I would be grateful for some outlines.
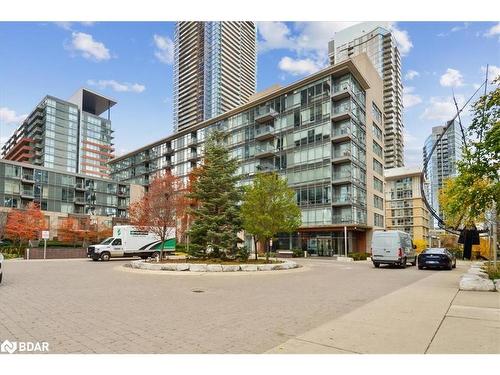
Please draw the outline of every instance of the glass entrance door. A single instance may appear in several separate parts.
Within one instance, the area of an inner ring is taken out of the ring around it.
[[[317,240],[318,255],[321,256],[333,256],[332,240],[330,237],[326,238],[321,238],[320,236]]]

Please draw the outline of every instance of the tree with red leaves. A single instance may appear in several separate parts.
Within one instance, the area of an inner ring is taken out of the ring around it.
[[[30,240],[37,239],[41,237],[41,231],[46,229],[45,218],[37,203],[32,202],[27,205],[26,209],[21,210],[19,209],[14,209],[9,212],[5,229],[5,236],[10,239],[11,239],[17,243],[19,247]]]
[[[133,204],[129,207],[129,216],[131,225],[143,230],[147,230],[157,235],[162,242],[160,253],[160,259],[163,259],[163,249],[168,238],[175,235],[175,230],[177,226],[177,217],[182,215],[185,206],[184,189],[181,180],[167,171],[162,175],[156,177],[151,183],[148,190],[140,201]]]

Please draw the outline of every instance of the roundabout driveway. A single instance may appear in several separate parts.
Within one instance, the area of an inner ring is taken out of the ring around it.
[[[370,262],[343,263],[328,259],[299,259],[300,272],[253,272],[237,275],[221,273],[213,276],[201,275],[169,275],[140,272],[128,272],[122,268],[128,261],[93,262],[89,260],[9,261],[4,263],[4,282],[0,286],[0,340],[21,341],[45,341],[50,343],[50,353],[262,353],[289,339],[338,317],[374,300],[440,271],[418,271],[415,266],[406,269],[374,268]]]

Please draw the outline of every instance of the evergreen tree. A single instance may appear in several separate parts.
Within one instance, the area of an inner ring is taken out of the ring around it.
[[[231,158],[229,150],[224,146],[224,134],[220,132],[213,132],[206,141],[203,165],[193,171],[194,180],[192,186],[192,191],[188,194],[188,198],[195,200],[198,204],[189,211],[193,220],[188,231],[190,242],[189,254],[193,256],[202,257],[221,257],[232,256],[236,253],[237,245],[240,240],[237,235],[241,228],[241,222],[239,204],[241,197],[241,190],[237,185],[239,178],[236,174],[238,163],[236,159]]]

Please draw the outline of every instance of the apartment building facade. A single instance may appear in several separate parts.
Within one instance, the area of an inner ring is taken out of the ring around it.
[[[427,167],[426,176],[429,183],[427,191],[427,198],[432,207],[439,216],[444,219],[442,210],[440,209],[439,198],[439,192],[442,188],[444,183],[448,178],[457,176],[457,171],[456,162],[462,158],[462,154],[463,140],[458,122],[454,121],[446,130],[446,126],[437,126],[432,128],[432,132],[425,141],[423,149],[423,162],[429,160]],[[431,227],[437,229],[438,225],[437,221],[431,218]],[[431,156],[431,150],[437,142],[435,149]],[[438,143],[439,138],[443,133],[443,136]]]
[[[246,102],[256,92],[256,75],[257,41],[256,26],[254,22],[236,21],[202,22],[198,21],[188,22],[177,22],[174,37],[174,108],[173,112],[174,130],[179,131],[208,119],[218,116]]]
[[[28,163],[71,173],[81,173],[97,177],[105,178],[109,176],[109,168],[107,164],[113,157],[113,132],[110,119],[110,109],[116,102],[90,90],[81,88],[70,99],[64,100],[48,95],[41,101],[2,147],[1,154],[2,159]]]
[[[117,180],[146,185],[163,170],[168,170],[187,181],[189,172],[201,162],[205,138],[212,130],[221,130],[227,134],[227,146],[240,163],[238,172],[242,184],[249,184],[257,172],[274,171],[287,179],[288,183],[296,192],[297,205],[301,208],[303,225],[297,233],[281,236],[274,245],[279,248],[301,248],[317,255],[338,255],[346,253],[344,229],[347,233],[348,251],[367,251],[372,231],[384,227],[383,125],[382,118],[374,109],[382,106],[382,81],[364,53],[351,59],[330,67],[290,85],[271,92],[215,118],[203,122],[115,159],[110,162],[112,177]]]
[[[57,236],[57,230],[60,219],[70,216],[79,218],[88,217],[111,226],[114,220],[124,220],[128,218],[128,206],[142,197],[144,188],[142,186],[79,174],[12,161],[0,159],[0,211],[6,213],[13,209],[22,209],[32,202],[37,203],[45,215],[53,236]]]
[[[387,229],[400,230],[410,234],[413,240],[419,239],[424,240],[430,244],[429,230],[430,228],[430,214],[424,203],[421,193],[421,179],[422,171],[418,168],[399,167],[385,170],[385,198],[386,202],[385,217]]]
[[[383,81],[383,107],[380,107],[384,115],[384,134],[385,144],[384,150],[385,168],[404,167],[403,110],[402,96],[403,90],[401,74],[401,57],[396,41],[390,30],[390,22],[365,22],[345,29],[336,33],[333,40],[329,42],[329,58],[332,65],[345,60],[360,53],[366,53],[370,59]]]

